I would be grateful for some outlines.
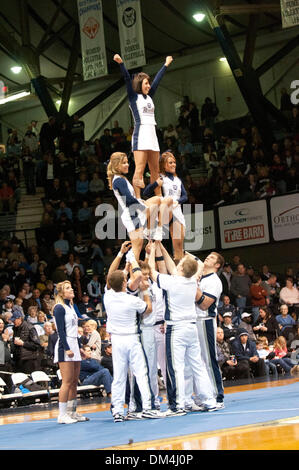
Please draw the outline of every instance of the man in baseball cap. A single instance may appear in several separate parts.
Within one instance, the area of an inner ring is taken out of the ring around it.
[[[250,339],[247,329],[241,328],[238,331],[238,335],[236,339],[232,342],[232,352],[235,356],[239,364],[242,361],[246,361],[249,363],[250,369],[254,376],[259,377],[265,376],[266,374],[264,363],[263,359],[259,358],[257,351],[255,342]]]

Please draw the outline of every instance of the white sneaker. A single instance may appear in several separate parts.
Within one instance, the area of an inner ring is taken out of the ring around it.
[[[165,416],[165,414],[160,412],[161,411],[155,410],[143,410],[141,415],[143,419],[144,418],[153,419],[164,418]]]
[[[72,412],[70,415],[72,419],[74,419],[78,421],[79,422],[89,421],[89,418],[84,416],[79,413],[75,412]]]
[[[141,420],[143,419],[142,412],[128,412],[125,417],[125,420]]]
[[[193,402],[192,405],[185,406],[186,413],[187,412],[197,412],[202,411],[202,407]]]
[[[225,406],[223,402],[217,402],[216,407],[218,408],[216,409],[221,409],[225,408]]]
[[[78,420],[73,418],[67,414],[62,416],[59,415],[57,421],[60,424],[70,424],[78,422]]]
[[[211,412],[216,411],[219,409],[216,405],[214,406],[208,406],[204,404],[202,405],[197,405],[199,409],[197,411],[207,412]]]
[[[187,413],[188,412],[183,409],[178,409],[175,411],[174,411],[170,409],[168,409],[165,413],[165,417],[179,416],[183,416],[187,414]]]

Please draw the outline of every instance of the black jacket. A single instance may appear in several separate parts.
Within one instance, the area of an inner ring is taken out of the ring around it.
[[[31,325],[24,320],[19,327],[13,326],[13,338],[18,337],[24,342],[24,346],[18,346],[13,343],[13,356],[15,360],[33,360],[38,358],[38,352],[42,350],[42,348],[38,336],[37,332],[33,325]]]

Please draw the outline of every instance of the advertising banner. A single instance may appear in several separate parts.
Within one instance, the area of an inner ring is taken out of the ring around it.
[[[299,25],[299,0],[280,0],[281,6],[282,28],[286,28]]]
[[[211,250],[215,249],[216,245],[215,227],[214,214],[213,210],[202,212],[202,219],[200,220],[200,224],[198,224],[196,219],[195,214],[190,214],[184,213],[186,224],[186,231],[184,245],[185,250],[190,252],[195,251],[204,251]]]
[[[237,204],[230,206],[219,207],[219,227],[221,239],[221,245],[223,249],[260,244],[269,242],[269,234],[267,214],[267,208],[266,201],[262,200],[245,203]]]
[[[283,196],[275,197],[270,200],[270,204],[271,218],[273,237],[275,241],[287,240],[290,239],[299,238],[299,193],[295,193],[297,194],[292,194]]]

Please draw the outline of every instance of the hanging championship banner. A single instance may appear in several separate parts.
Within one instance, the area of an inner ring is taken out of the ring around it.
[[[77,0],[80,30],[82,57],[82,63],[84,80],[88,80],[100,77],[107,74],[107,65],[105,44],[103,20],[102,0]]]
[[[125,64],[127,69],[135,68],[146,64],[142,24],[140,4],[140,0],[116,0],[118,18],[119,36],[120,36],[121,56]]]
[[[282,27],[285,28],[294,26],[299,25],[299,0],[280,0],[281,4]]]

